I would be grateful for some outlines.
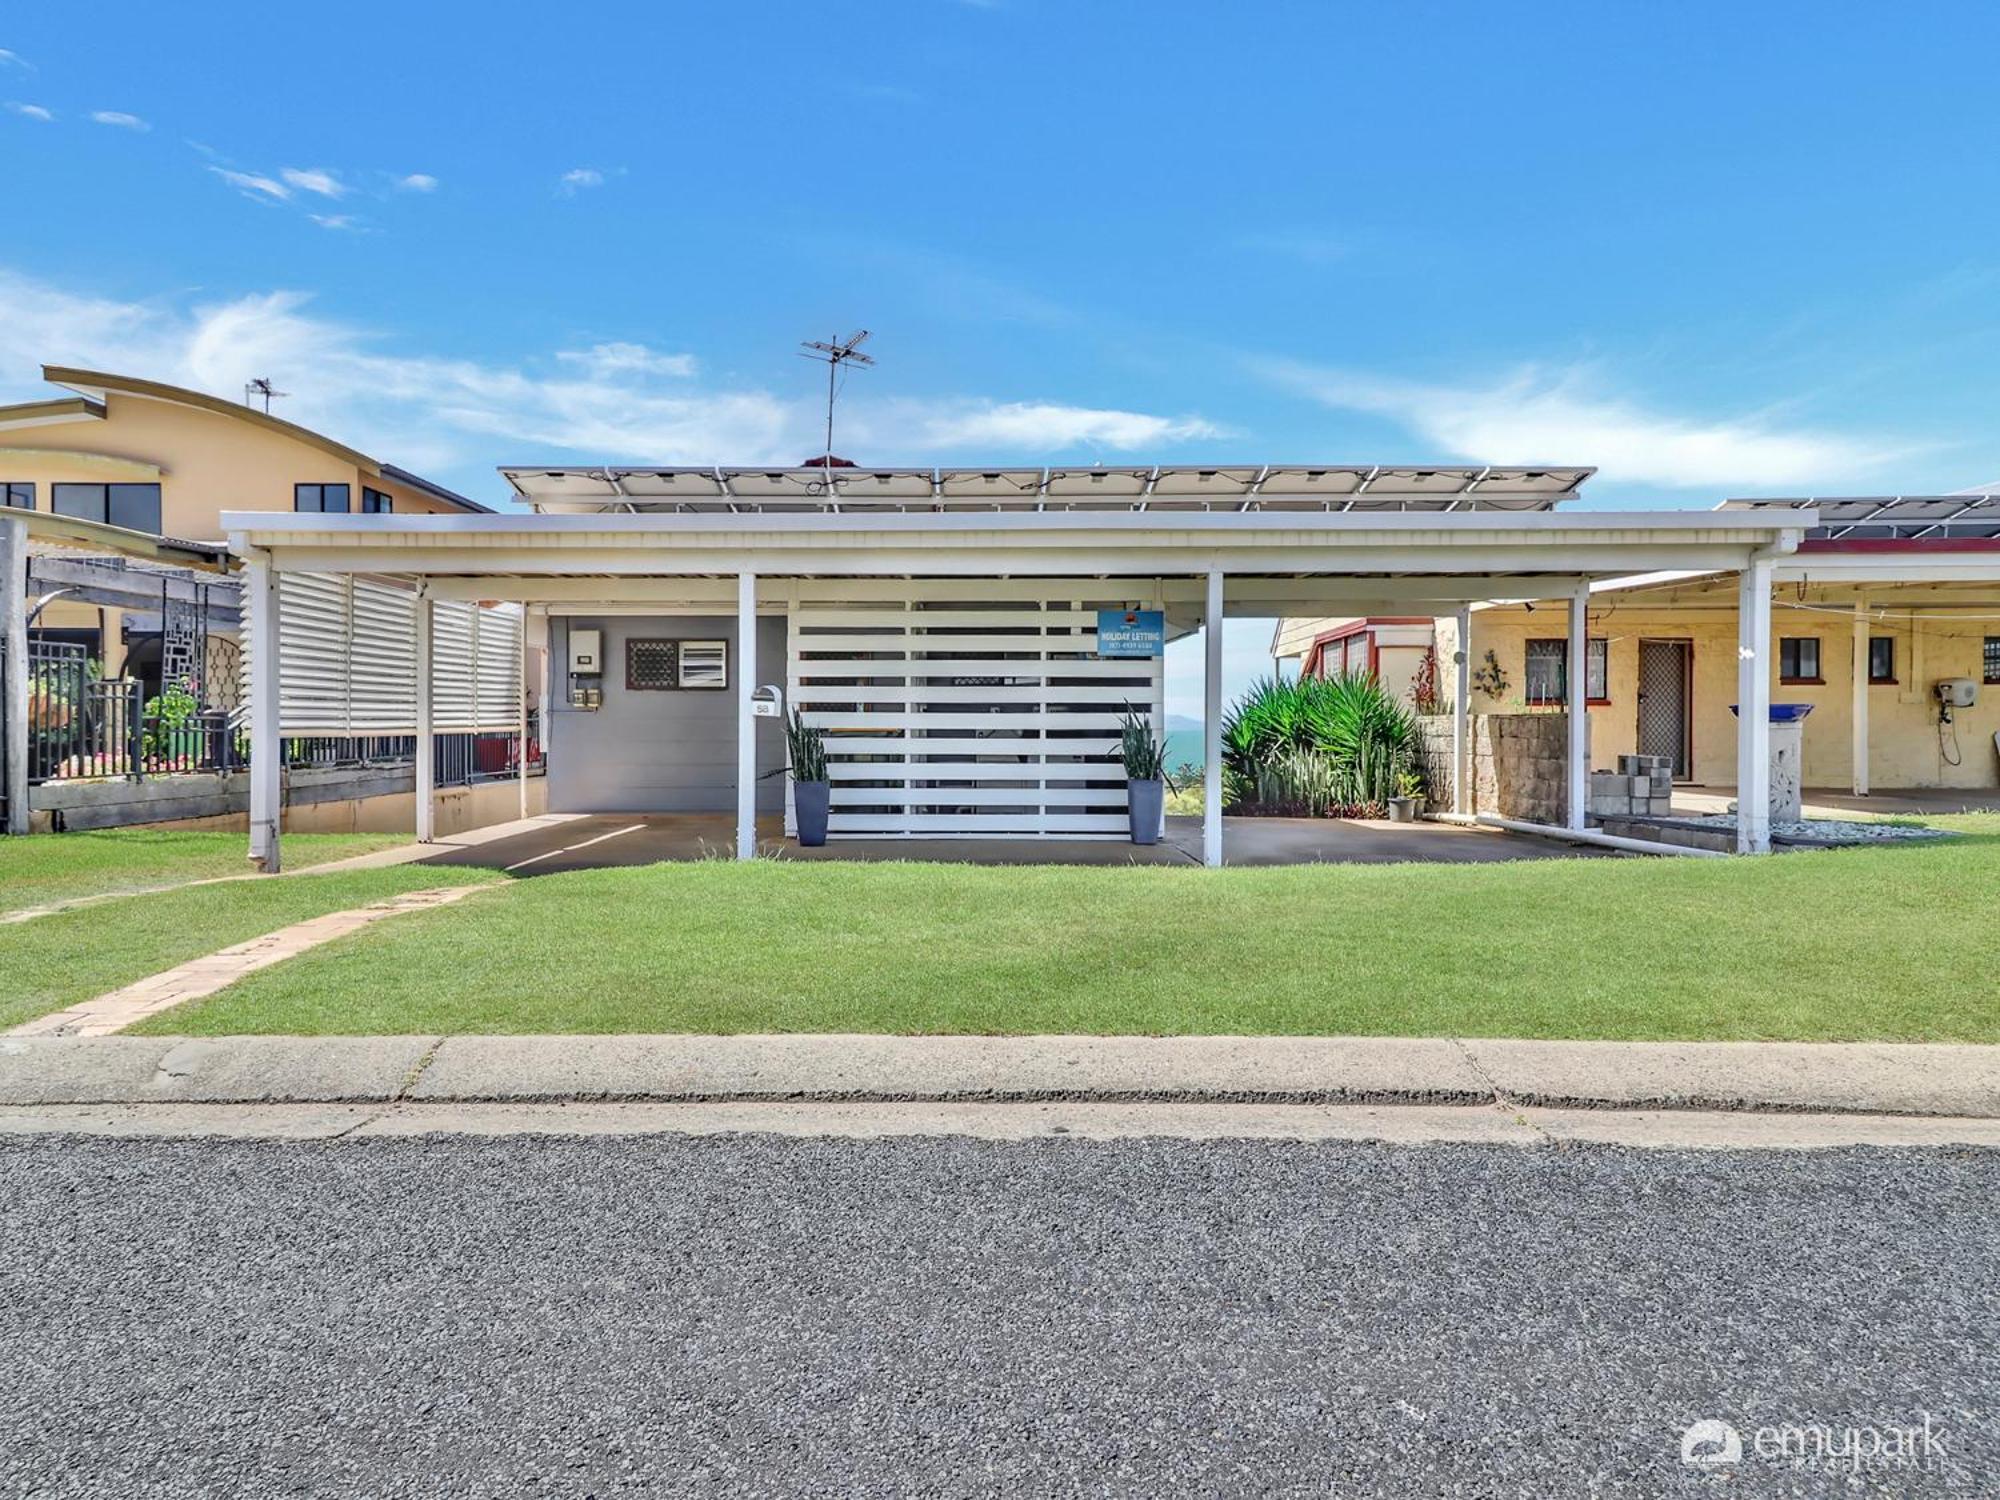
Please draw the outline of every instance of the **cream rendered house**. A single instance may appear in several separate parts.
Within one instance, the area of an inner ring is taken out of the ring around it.
[[[1774,702],[1811,705],[1803,730],[1803,776],[1807,787],[1865,792],[1915,789],[1992,789],[2000,779],[2000,495],[1725,502],[1725,509],[1775,512],[1816,508],[1820,522],[1774,571],[1771,688]],[[1725,788],[1735,783],[1739,621],[1734,577],[1676,574],[1601,581],[1589,598],[1586,685],[1591,765],[1606,770],[1630,752],[1669,757],[1677,782]],[[1450,702],[1462,628],[1468,628],[1473,713],[1561,711],[1566,697],[1566,611],[1558,604],[1496,601],[1436,619],[1429,633],[1438,658],[1440,697]],[[1406,635],[1405,620],[1292,618],[1280,622],[1272,654],[1299,660],[1304,671],[1338,671],[1343,661],[1335,644]],[[1940,702],[1939,684],[1974,700],[1967,705]],[[1383,670],[1384,681],[1400,689],[1405,674]]]

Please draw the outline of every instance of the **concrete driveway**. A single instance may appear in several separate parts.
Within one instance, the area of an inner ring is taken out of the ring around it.
[[[443,843],[423,862],[499,869],[522,876],[586,869],[734,857],[734,822],[728,814],[632,815],[548,815],[484,832],[478,839]],[[1558,857],[1601,857],[1601,852],[1501,831],[1433,823],[1395,824],[1380,821],[1251,818],[1225,820],[1226,863],[1244,866],[1421,862],[1468,863]],[[993,865],[1200,865],[1201,829],[1198,817],[1169,817],[1166,839],[1151,848],[1110,840],[903,839],[843,840],[809,850],[784,837],[781,822],[774,817],[759,820],[760,851],[784,859],[850,861],[920,860]]]

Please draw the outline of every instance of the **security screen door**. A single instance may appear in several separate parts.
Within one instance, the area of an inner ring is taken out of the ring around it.
[[[1684,640],[1642,640],[1639,644],[1639,675],[1637,699],[1637,753],[1670,757],[1675,780],[1691,779],[1690,711],[1692,644]]]

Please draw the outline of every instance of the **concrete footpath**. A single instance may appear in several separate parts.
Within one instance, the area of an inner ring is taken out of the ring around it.
[[[1257,1037],[914,1037],[855,1035],[418,1037],[0,1037],[0,1106],[305,1104],[794,1103],[990,1104],[995,1103],[1467,1106],[1838,1114],[2000,1120],[2000,1046],[1852,1044],[1543,1042],[1511,1040]]]

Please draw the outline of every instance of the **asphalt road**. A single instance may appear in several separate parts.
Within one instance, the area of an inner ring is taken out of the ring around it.
[[[0,1495],[610,1496],[630,1493],[919,1494],[1707,1495],[2000,1493],[1999,1153],[1862,1149],[1808,1153],[1138,1141],[431,1138],[303,1144],[0,1138]],[[1930,1469],[1864,1472],[1865,1487],[1749,1454],[1729,1481],[1681,1462],[1680,1433],[1701,1417],[1738,1426],[1914,1424],[1927,1411],[1947,1444]]]

